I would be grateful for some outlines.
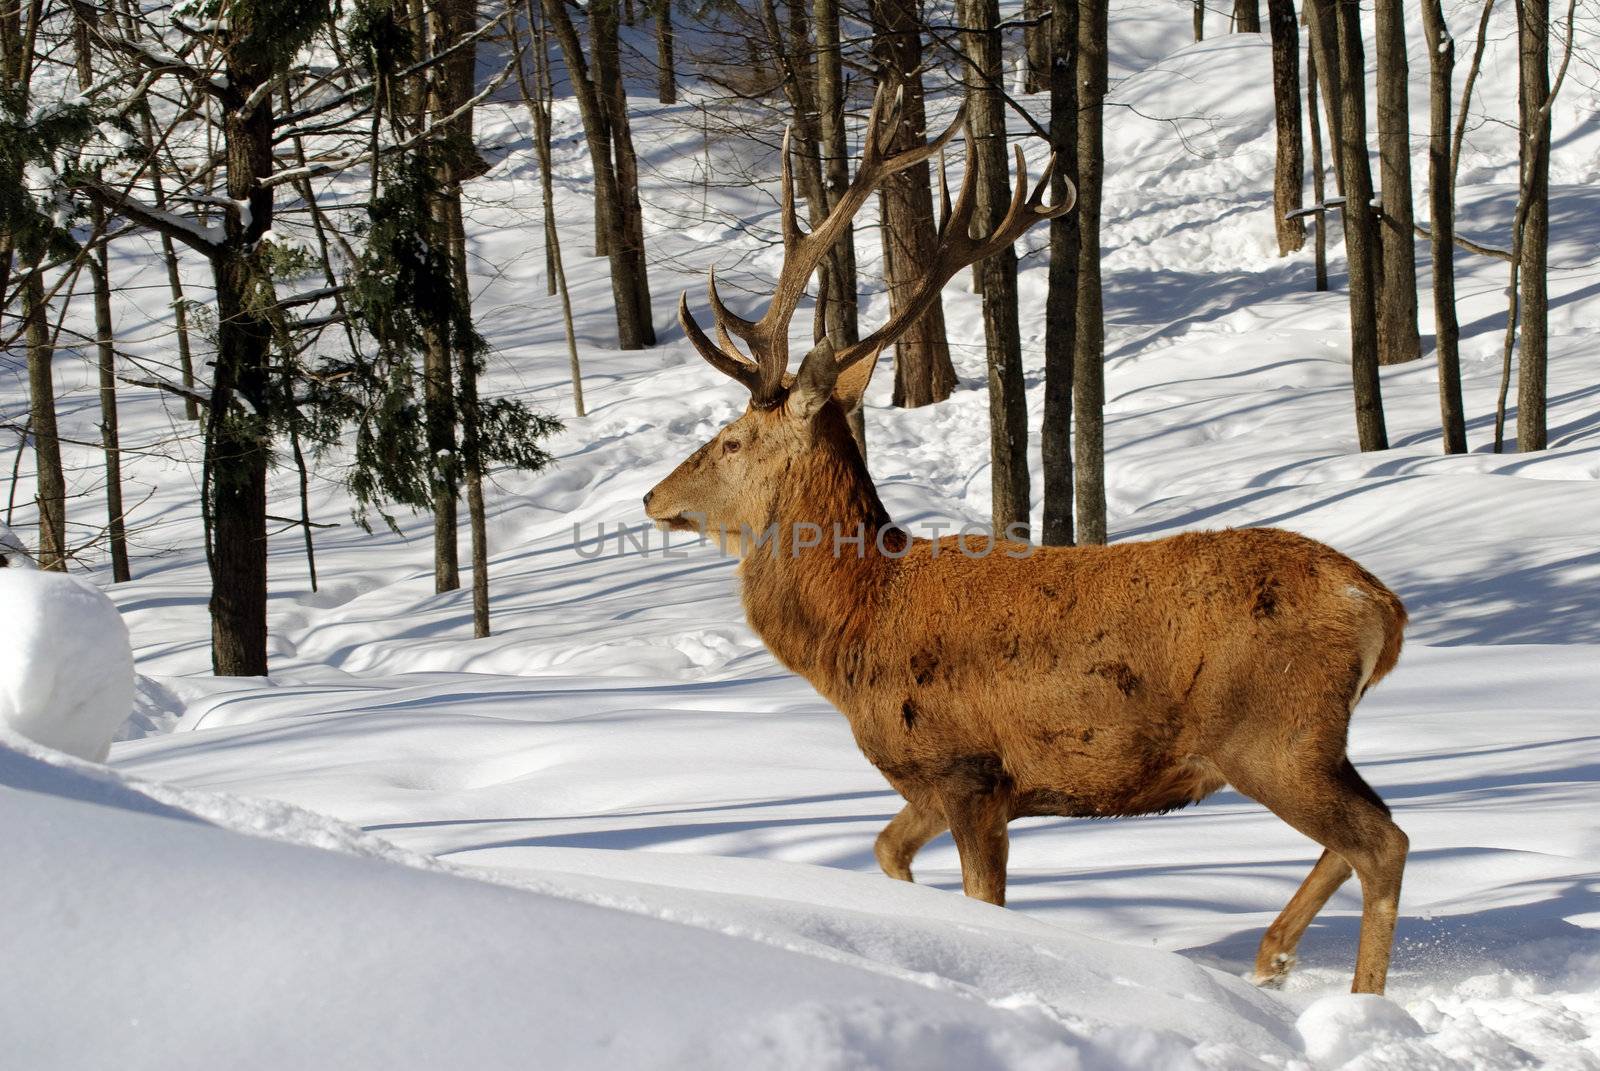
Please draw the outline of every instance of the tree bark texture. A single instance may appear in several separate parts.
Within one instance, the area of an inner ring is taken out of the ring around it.
[[[995,534],[1028,530],[1030,505],[1027,413],[1018,312],[1017,260],[1014,248],[1009,246],[976,265],[983,301],[990,409],[991,513]],[[1004,220],[1011,198],[1005,104],[1002,91],[1003,65],[997,0],[957,0],[958,21],[967,28],[962,34],[972,158],[966,166],[977,168],[976,213],[977,230],[988,235]]]
[[[1547,103],[1550,95],[1549,64],[1549,0],[1518,0],[1517,9],[1520,62],[1519,95],[1523,181],[1522,195],[1527,205],[1524,225],[1521,229],[1519,363],[1517,403],[1517,446],[1522,453],[1547,448],[1548,303],[1547,288],[1549,217],[1548,213],[1550,121]]]
[[[1074,541],[1073,508],[1072,408],[1079,244],[1079,217],[1075,210],[1050,221],[1050,259],[1045,312],[1044,399],[1041,434],[1043,492],[1042,541],[1045,545],[1068,545]],[[1077,187],[1077,143],[1076,52],[1077,8],[1075,0],[1052,0],[1052,30],[1050,135],[1057,166],[1050,203],[1061,203],[1069,184]]]
[[[1378,369],[1377,300],[1378,241],[1368,152],[1364,85],[1365,65],[1357,0],[1313,0],[1317,22],[1335,29],[1340,115],[1335,137],[1344,180],[1345,202],[1341,211],[1349,270],[1352,376],[1358,440],[1362,451],[1388,448]]]
[[[1408,90],[1408,67],[1402,0],[1375,0],[1377,68],[1377,133],[1380,153],[1381,219],[1381,289],[1379,303],[1380,362],[1385,365],[1409,362],[1421,356],[1417,317],[1417,295]]]
[[[1430,103],[1429,178],[1430,232],[1442,440],[1444,453],[1465,453],[1467,449],[1459,357],[1459,326],[1456,307],[1454,260],[1454,182],[1450,170],[1452,80],[1455,61],[1454,38],[1449,34],[1440,0],[1421,0],[1421,11],[1430,61]]]
[[[900,308],[913,294],[937,246],[929,166],[921,163],[888,179],[880,189],[881,230],[891,310]],[[875,0],[874,50],[882,76],[895,82],[902,90],[901,118],[889,151],[903,150],[926,140],[926,121],[921,73],[922,52],[919,9],[909,0]],[[912,408],[945,400],[954,388],[955,375],[948,348],[942,302],[936,299],[897,341],[893,405]]]
[[[1077,163],[1079,176],[1078,217],[1080,231],[1073,386],[1075,427],[1077,542],[1084,544],[1104,544],[1108,539],[1106,497],[1104,429],[1104,338],[1100,232],[1104,160],[1103,137],[1103,105],[1108,80],[1108,0],[1081,0],[1078,6],[1078,120]]]
[[[1301,131],[1299,52],[1298,28],[1293,0],[1267,0],[1271,38],[1276,130],[1276,148],[1274,194],[1275,223],[1280,257],[1303,248],[1305,238],[1304,223],[1301,217],[1288,218],[1303,207],[1304,153]]]

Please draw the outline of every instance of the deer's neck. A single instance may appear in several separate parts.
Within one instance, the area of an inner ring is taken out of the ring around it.
[[[767,544],[749,550],[741,568],[747,617],[766,645],[785,665],[807,678],[825,694],[833,692],[862,650],[875,623],[882,590],[893,563],[882,550],[898,551],[907,537],[889,527],[889,518],[840,414],[834,429],[827,413],[821,442],[791,469],[771,511],[772,537]]]

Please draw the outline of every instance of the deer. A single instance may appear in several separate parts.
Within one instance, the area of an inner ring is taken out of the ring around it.
[[[1354,705],[1397,664],[1407,613],[1399,598],[1353,559],[1304,535],[1272,527],[1189,531],[1165,538],[1098,545],[1035,547],[993,537],[917,539],[891,522],[848,425],[880,352],[923,312],[958,271],[1013,243],[1033,225],[1072,210],[1075,190],[1046,205],[1055,159],[1030,194],[1022,151],[1016,146],[1016,185],[1006,214],[982,237],[974,236],[974,174],[970,163],[952,206],[942,154],[965,116],[922,144],[894,148],[899,99],[879,93],[870,112],[855,177],[809,234],[798,224],[786,136],[780,190],[783,259],[769,305],[758,321],[742,318],[722,303],[713,268],[707,285],[718,340],[702,330],[682,295],[678,319],[699,356],[749,390],[749,406],[644,496],[645,514],[662,530],[698,532],[736,556],[746,619],[774,656],[844,714],[859,748],[905,802],[874,842],[876,859],[887,876],[910,882],[917,851],[947,829],[956,842],[965,895],[1004,907],[1009,822],[1028,816],[1109,817],[1168,813],[1230,785],[1324,848],[1308,876],[1262,937],[1251,978],[1264,987],[1283,984],[1307,926],[1352,872],[1360,879],[1362,911],[1352,992],[1384,992],[1409,841],[1346,755]],[[849,221],[883,180],[941,154],[937,256],[881,328],[838,348],[822,337],[788,372],[789,323],[812,277]]]

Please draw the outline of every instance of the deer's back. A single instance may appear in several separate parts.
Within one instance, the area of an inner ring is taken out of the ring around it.
[[[905,794],[930,791],[941,778],[956,776],[1003,780],[1018,800],[1018,813],[1091,814],[1144,813],[1184,805],[1223,784],[1206,757],[1240,739],[1270,739],[1276,733],[1317,734],[1341,757],[1350,706],[1363,686],[1392,666],[1405,616],[1398,599],[1353,560],[1310,538],[1273,528],[1188,533],[1164,540],[1080,548],[1037,548],[1027,558],[964,555],[954,541],[916,544],[898,565],[847,672],[828,674],[818,685],[849,716],[862,749]]]

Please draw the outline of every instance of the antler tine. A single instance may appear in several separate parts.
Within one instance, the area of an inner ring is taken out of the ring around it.
[[[804,235],[796,215],[793,174],[791,160],[791,152],[793,128],[792,124],[786,124],[781,151],[781,181],[782,185],[780,210],[783,241],[786,254],[792,252]]]
[[[750,349],[759,375],[757,397],[766,402],[772,398],[787,366],[787,326],[790,313],[778,315],[785,300],[785,279],[780,277],[779,292],[760,321],[750,321],[731,311],[720,298],[713,268],[708,277],[708,294],[713,310],[717,330],[724,349],[735,350],[729,333],[744,341]],[[787,262],[784,271],[788,272]]]
[[[942,152],[959,131],[964,131],[967,126],[967,105],[963,102],[952,121],[939,136],[919,146],[914,146],[883,160],[879,167],[879,180],[888,177],[915,166]]]
[[[758,324],[740,316],[727,307],[720,297],[713,266],[708,273],[708,297],[713,311],[715,323],[719,331],[723,331],[731,327],[732,332],[748,343],[758,332]]]
[[[1000,223],[980,243],[974,261],[981,260],[1014,243],[1019,235],[1038,220],[1034,214],[1023,215],[1023,209],[1027,205],[1029,192],[1025,161],[1021,145],[1013,145],[1017,178],[1007,210]]]
[[[1043,197],[1054,169],[1055,157],[1053,153],[1047,164],[1043,176],[1029,195],[1024,152],[1019,144],[1014,147],[1017,175],[1017,180],[1010,205],[1003,220],[981,246],[976,259],[982,259],[1013,243],[1034,224],[1045,219],[1052,219],[1070,209],[1075,201],[1075,192],[1063,205],[1047,206],[1043,204]]]
[[[759,387],[759,370],[755,365],[744,359],[721,349],[706,335],[690,312],[686,290],[680,296],[678,316],[687,336],[699,354],[714,367],[744,385],[753,392]]]
[[[894,130],[898,125],[903,103],[903,85],[897,85],[891,93],[888,81],[881,81],[869,110],[858,171],[872,166],[883,157],[894,138]]]
[[[784,245],[784,260],[771,302],[759,320],[751,321],[737,315],[722,302],[713,270],[708,279],[708,293],[721,346],[714,344],[688,313],[686,298],[680,302],[680,318],[694,346],[709,362],[750,388],[758,405],[771,405],[782,398],[781,386],[788,361],[790,321],[819,265],[872,193],[888,177],[912,167],[943,151],[958,130],[965,126],[966,110],[963,104],[949,127],[933,140],[892,154],[887,153],[904,103],[903,87],[891,92],[885,87],[875,96],[856,175],[830,211],[809,233],[802,229],[796,211],[792,162],[793,130],[785,131],[781,162],[782,182],[780,211]],[[970,215],[971,194],[966,182],[951,211],[958,221]],[[753,361],[739,355],[734,336],[749,348]]]
[[[973,137],[969,127],[964,134],[964,144],[966,160],[962,181],[953,206],[942,215],[938,236],[941,251],[946,248],[948,240],[953,234],[963,240],[970,238],[972,218],[976,203],[976,168],[974,164]],[[947,180],[942,173],[941,182],[946,188],[941,192],[947,197]]]
[[[1014,146],[1018,179],[1006,216],[990,235],[981,239],[972,237],[970,227],[976,200],[976,167],[971,151],[971,135],[968,131],[968,164],[955,202],[941,224],[936,255],[915,292],[879,329],[836,354],[836,373],[880,352],[926,311],[945,284],[958,271],[1007,247],[1035,223],[1064,214],[1075,205],[1075,192],[1069,184],[1069,195],[1060,205],[1046,206],[1042,201],[1053,173],[1054,156],[1030,196],[1024,156],[1020,146]],[[941,192],[947,197],[947,186]]]

